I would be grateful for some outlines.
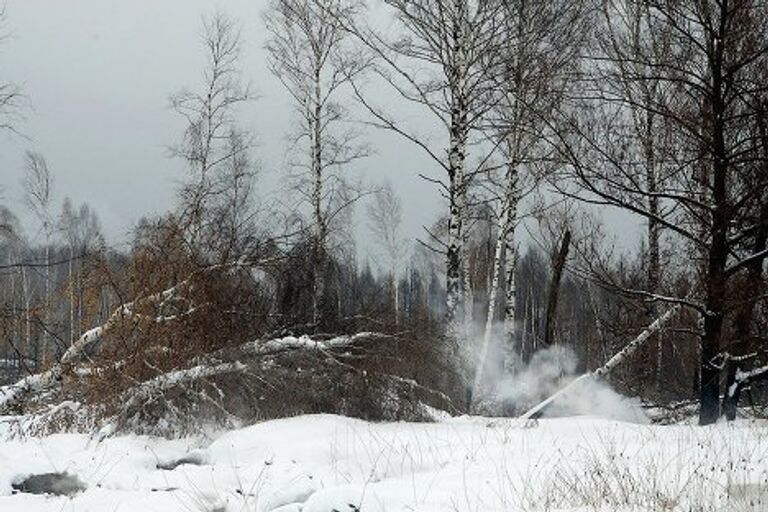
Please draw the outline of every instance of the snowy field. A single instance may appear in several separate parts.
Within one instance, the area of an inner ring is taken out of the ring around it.
[[[204,512],[260,511],[301,512],[392,511],[651,511],[768,510],[768,423],[745,421],[702,428],[690,426],[653,426],[585,418],[552,419],[531,423],[473,417],[450,419],[435,424],[374,424],[342,417],[321,415],[271,421],[204,439],[166,440],[133,436],[109,438],[100,442],[83,435],[56,435],[40,439],[8,439],[7,430],[0,445],[0,512],[76,511],[111,512],[177,511]],[[14,493],[12,485],[28,475],[64,471],[79,478],[88,488],[70,497]]]

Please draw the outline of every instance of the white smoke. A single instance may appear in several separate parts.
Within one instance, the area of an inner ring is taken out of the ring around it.
[[[553,402],[552,406],[545,411],[544,417],[572,416],[577,415],[591,416],[633,423],[647,424],[651,422],[643,411],[640,401],[622,396],[610,387],[606,382],[593,378],[588,378],[581,381]]]
[[[497,399],[521,414],[555,394],[577,378],[578,358],[572,349],[561,345],[556,345],[537,351],[527,364],[523,364],[518,354],[509,354],[516,362],[512,375],[488,373],[488,380],[493,382],[494,394]],[[616,392],[604,381],[593,378],[585,378],[564,393],[545,410],[544,417],[584,415],[635,423],[648,423],[649,421],[643,411],[639,400],[625,397]],[[502,357],[498,350],[490,357]],[[493,343],[497,347],[502,347],[503,343]]]
[[[576,368],[576,357],[572,350],[561,346],[554,346],[536,352],[526,366],[519,365],[514,375],[501,378],[497,385],[497,393],[507,402],[519,406],[535,405],[555,393],[571,380]]]

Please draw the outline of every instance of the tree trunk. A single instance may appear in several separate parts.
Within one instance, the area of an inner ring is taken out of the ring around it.
[[[73,257],[74,253],[72,245],[70,243],[69,252],[68,272],[69,298],[69,318],[70,322],[69,343],[70,347],[74,343],[75,337],[75,290],[73,276]]]
[[[21,270],[22,280],[22,290],[24,306],[25,328],[25,340],[27,356],[34,358],[35,367],[37,368],[39,361],[37,357],[37,351],[33,349],[31,330],[31,291],[29,286],[28,277],[25,267],[22,266]]]
[[[313,222],[314,226],[313,255],[313,324],[319,329],[324,320],[323,316],[325,312],[324,304],[326,281],[326,260],[325,241],[327,228],[322,210],[322,181],[323,177],[322,156],[322,100],[320,68],[316,67],[314,77],[315,83],[313,105],[313,110],[311,114],[312,132],[311,155],[311,169],[313,182],[312,199]]]
[[[650,215],[648,219],[647,231],[648,248],[647,291],[652,294],[659,292],[660,278],[660,224],[656,219],[660,213],[658,193],[657,172],[655,166],[653,143],[652,122],[652,114],[648,114],[646,140],[646,179],[648,191],[651,195],[648,200],[648,207]],[[656,393],[661,393],[662,383],[663,351],[661,335],[656,335],[655,345],[656,352],[655,371]],[[649,318],[654,318],[659,314],[655,303],[650,303],[648,313]]]
[[[507,224],[504,235],[505,292],[503,329],[504,333],[504,367],[507,372],[512,372],[520,356],[521,348],[520,341],[517,337],[517,313],[516,308],[517,294],[516,281],[517,259],[517,248],[515,244],[515,227],[517,220],[517,210],[520,199],[519,184],[519,174],[517,165],[513,162],[508,162],[507,178],[508,186],[507,193],[508,207]]]
[[[471,260],[469,252],[470,247],[468,234],[469,230],[468,228],[469,224],[467,217],[467,207],[465,203],[462,208],[465,217],[462,223],[464,234],[464,239],[462,243],[463,252],[462,259],[462,276],[463,280],[462,295],[462,302],[463,306],[465,335],[468,340],[472,332],[472,328],[474,315],[474,294],[472,282],[471,267]]]
[[[393,314],[395,327],[398,327],[400,323],[400,308],[399,285],[399,280],[397,276],[397,270],[393,261],[390,271],[390,279],[392,288]]]
[[[459,314],[462,296],[461,290],[462,286],[461,279],[462,270],[461,259],[463,236],[463,232],[460,197],[463,193],[463,165],[460,141],[452,141],[449,177],[449,194],[450,208],[448,245],[446,259],[446,322],[449,339],[458,346],[458,341],[461,334],[461,321]]]
[[[727,185],[727,174],[729,167],[725,143],[725,128],[724,121],[725,107],[723,103],[722,55],[718,51],[715,62],[711,63],[713,88],[710,104],[712,110],[709,122],[711,126],[712,142],[712,189],[711,242],[708,249],[707,270],[705,277],[706,299],[700,366],[701,381],[700,388],[700,406],[699,425],[707,425],[716,422],[720,413],[720,371],[714,361],[720,352],[721,338],[725,312],[726,290],[726,267],[729,249],[727,239],[729,221]]]
[[[751,329],[755,309],[763,284],[763,265],[766,258],[762,257],[753,259],[747,266],[743,294],[741,300],[743,304],[736,313],[735,325],[735,342],[744,347],[744,353],[752,352],[751,342]],[[723,413],[730,422],[736,418],[736,410],[740,396],[741,386],[735,380],[737,373],[741,371],[742,360],[730,356],[727,361],[726,372],[726,392],[723,397]],[[762,192],[757,228],[752,249],[753,254],[759,254],[768,247],[768,193]],[[768,152],[768,127],[765,121],[765,110],[761,109],[758,118],[758,126],[763,144],[764,151]],[[768,153],[763,157],[761,173],[768,177]]]
[[[518,257],[518,252],[514,240],[514,224],[511,224],[506,237],[504,264],[505,266],[505,304],[503,325],[504,333],[504,353],[505,355],[504,366],[506,372],[511,373],[519,363],[521,356],[521,344],[518,338],[517,315],[516,303],[517,299],[516,274]]]
[[[570,246],[571,236],[570,230],[566,229],[561,242],[559,250],[553,262],[553,272],[548,293],[548,302],[545,320],[544,333],[544,345],[548,346],[554,343],[554,326],[556,317],[559,298],[559,291],[562,275],[567,258]]]
[[[479,356],[477,360],[472,394],[475,400],[480,396],[483,383],[484,371],[488,363],[487,359],[492,337],[493,325],[496,313],[496,306],[500,286],[502,263],[507,235],[510,225],[510,206],[508,197],[504,202],[497,224],[497,238],[494,253],[491,285],[488,294],[488,308],[483,339]]]
[[[725,225],[720,221],[715,221],[715,225],[721,225],[713,231],[713,241],[709,252],[708,265],[706,308],[706,313],[704,317],[704,331],[702,339],[700,366],[700,411],[699,424],[704,425],[714,423],[719,416],[720,376],[720,370],[715,361],[720,352],[720,341],[724,317],[725,293],[725,263],[727,257],[725,239]],[[721,213],[716,213],[712,217],[722,217]]]
[[[748,372],[743,372],[737,368],[737,364],[733,364],[727,369],[734,374],[730,375],[731,383],[726,389],[723,402],[724,414],[729,421],[736,419],[737,406],[741,392],[752,383],[758,381],[764,381],[768,379],[768,366],[759,367]],[[735,363],[738,361],[732,360],[728,361]]]
[[[461,320],[458,315],[462,299],[462,263],[464,235],[464,222],[467,196],[467,186],[465,172],[466,148],[468,137],[468,102],[466,86],[467,70],[464,25],[467,19],[462,16],[455,16],[453,31],[453,53],[455,61],[448,71],[451,95],[451,115],[449,131],[448,173],[449,177],[449,212],[448,246],[446,260],[446,318],[449,355],[455,368],[459,369],[460,374],[464,373],[463,363],[460,351],[460,338],[462,337]],[[455,0],[455,8],[466,10],[463,0]],[[469,385],[465,375],[461,375],[465,385]]]
[[[41,353],[43,365],[47,365],[47,359],[49,355],[50,345],[50,337],[48,332],[49,326],[50,294],[50,235],[46,235],[46,242],[45,253],[44,294],[45,294],[43,302],[44,309],[42,317],[43,328]]]

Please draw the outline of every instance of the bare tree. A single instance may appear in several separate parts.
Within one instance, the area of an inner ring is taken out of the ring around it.
[[[25,154],[25,175],[23,181],[23,185],[25,192],[25,199],[27,204],[39,221],[44,238],[44,264],[45,268],[44,281],[44,316],[43,320],[44,330],[40,352],[43,364],[47,362],[50,340],[50,335],[47,327],[48,320],[51,280],[50,254],[54,223],[51,210],[52,206],[53,184],[53,177],[44,158],[41,154],[28,150]]]
[[[669,165],[673,143],[672,130],[664,116],[657,113],[652,107],[662,101],[670,101],[669,95],[677,92],[664,80],[637,80],[638,76],[651,75],[650,64],[644,56],[662,56],[670,52],[674,34],[672,26],[660,22],[649,3],[633,1],[606,1],[601,10],[606,29],[597,36],[605,58],[614,65],[604,77],[603,86],[627,105],[627,130],[621,130],[627,147],[627,160],[635,158],[643,176],[641,184],[647,191],[647,209],[652,216],[647,220],[647,243],[648,247],[647,284],[649,292],[657,292],[660,280],[660,225],[656,218],[663,215],[659,193],[662,189],[665,167]]]
[[[751,237],[748,221],[757,206],[768,176],[751,170],[762,161],[761,142],[754,129],[760,110],[755,108],[754,98],[766,91],[766,84],[757,79],[768,60],[767,6],[749,1],[723,2],[704,0],[684,4],[653,0],[640,3],[647,11],[649,36],[660,40],[671,31],[674,41],[664,53],[653,46],[643,46],[635,51],[598,58],[594,70],[599,93],[589,107],[608,109],[611,114],[590,121],[587,115],[578,122],[571,117],[571,128],[580,135],[583,146],[569,145],[566,151],[578,181],[584,188],[581,194],[583,200],[616,206],[650,219],[703,257],[700,266],[691,270],[698,273],[700,289],[696,297],[671,297],[635,290],[635,294],[649,300],[682,303],[700,313],[702,318],[700,374],[700,424],[713,423],[719,415],[721,349],[726,345],[726,320],[733,312],[735,303],[728,288],[751,261],[765,257],[765,251],[754,251],[740,242]],[[630,107],[664,118],[662,125],[672,127],[678,148],[669,164],[675,167],[657,192],[648,188],[644,173],[625,158],[626,143],[613,130],[616,123],[623,123],[622,111]],[[623,93],[602,87],[613,77],[619,63],[632,70],[621,77],[635,84],[659,82],[664,93],[637,102]],[[669,214],[653,213],[650,198],[657,195]]]
[[[400,310],[399,289],[400,267],[404,254],[404,246],[401,233],[402,217],[402,207],[401,200],[396,194],[390,182],[386,182],[377,192],[368,207],[369,227],[376,243],[383,251],[386,257],[389,283],[391,290],[395,325],[399,325]]]
[[[64,201],[58,221],[58,227],[63,235],[68,250],[67,267],[68,278],[69,324],[69,341],[70,347],[77,338],[83,327],[83,297],[84,293],[83,272],[84,261],[91,252],[96,252],[102,249],[104,244],[100,223],[96,215],[87,204],[83,204],[77,209],[73,206],[72,201],[67,197]]]
[[[326,319],[324,302],[327,291],[329,225],[344,209],[355,201],[356,197],[351,197],[346,202],[342,196],[350,190],[338,171],[368,154],[368,148],[359,142],[359,131],[344,127],[349,118],[342,96],[344,86],[366,69],[367,61],[351,51],[347,43],[348,34],[343,28],[344,23],[354,23],[360,6],[356,1],[316,0],[273,0],[264,15],[267,30],[271,36],[266,45],[271,70],[280,80],[292,98],[300,121],[292,138],[294,144],[305,144],[304,148],[290,164],[302,172],[297,191],[308,201],[311,209],[313,249],[313,323],[320,326]]]
[[[471,179],[484,164],[493,149],[479,145],[478,169],[467,169],[468,152],[481,121],[493,107],[493,87],[498,62],[491,57],[498,56],[499,33],[502,29],[501,2],[466,0],[388,0],[384,3],[391,8],[396,22],[394,39],[386,36],[382,31],[357,25],[345,27],[377,58],[376,74],[406,101],[419,106],[435,118],[448,145],[435,148],[428,137],[417,133],[375,104],[359,83],[354,83],[356,95],[372,117],[372,125],[395,132],[425,151],[445,173],[445,180],[431,180],[439,185],[449,203],[447,240],[444,244],[446,259],[446,300],[447,354],[455,368],[465,370],[461,355],[462,322],[461,307],[469,314],[466,265],[462,262],[469,220],[468,193]]]
[[[662,194],[665,177],[674,172],[674,129],[665,116],[658,113],[653,107],[661,102],[670,102],[669,96],[678,92],[664,80],[637,80],[639,75],[653,75],[645,55],[663,56],[670,51],[674,36],[674,27],[663,23],[653,14],[651,5],[646,2],[613,0],[602,5],[601,14],[604,19],[605,30],[599,33],[598,42],[606,59],[612,63],[610,70],[602,79],[602,88],[625,103],[626,107],[622,113],[624,118],[622,129],[617,131],[625,145],[626,161],[632,161],[633,180],[648,193],[644,199],[648,210],[646,242],[647,249],[646,288],[649,293],[662,293],[661,284],[660,237],[663,228],[657,219],[668,214],[669,208],[662,209]],[[661,387],[663,355],[662,336],[656,336],[656,373],[657,389]],[[657,316],[656,304],[648,304],[649,319]],[[638,181],[633,173],[643,173],[643,179]]]
[[[517,260],[515,234],[521,201],[528,192],[536,189],[540,179],[555,168],[551,161],[553,150],[546,137],[555,129],[556,114],[566,95],[574,90],[579,74],[580,52],[587,34],[587,3],[582,1],[525,1],[503,2],[503,30],[499,31],[498,51],[502,57],[497,76],[494,107],[484,122],[483,130],[499,151],[502,164],[491,168],[490,179],[496,205],[496,236],[491,273],[491,284],[483,345],[475,377],[475,392],[479,391],[491,339],[500,290],[504,289],[503,311],[504,341],[508,345],[506,353],[519,352],[515,329],[517,323],[515,274]]]
[[[241,183],[251,176],[243,168],[242,164],[251,145],[249,136],[237,128],[236,117],[238,106],[253,98],[250,91],[241,81],[239,65],[241,38],[237,25],[223,13],[219,12],[203,21],[203,42],[206,52],[206,67],[203,74],[204,85],[199,93],[184,89],[171,97],[172,109],[184,118],[186,124],[183,141],[171,149],[172,155],[187,162],[190,177],[180,190],[181,203],[179,221],[186,233],[188,246],[204,259],[220,259],[230,254],[221,248],[221,236],[227,232],[220,229],[221,219],[211,213],[230,199],[242,205],[245,200]],[[237,198],[226,197],[231,191],[232,171],[239,177]]]
[[[24,97],[20,88],[15,84],[11,82],[2,82],[0,85],[0,130],[9,131],[18,134],[17,125],[20,120],[22,103],[23,104]],[[8,36],[6,29],[7,18],[6,5],[0,6],[0,44],[5,42]],[[0,192],[3,190],[0,185]]]
[[[53,178],[43,155],[32,151],[25,152],[25,175],[23,181],[26,203],[40,222],[41,228],[46,236],[50,237],[53,229],[53,222],[50,209],[52,204],[53,184]]]

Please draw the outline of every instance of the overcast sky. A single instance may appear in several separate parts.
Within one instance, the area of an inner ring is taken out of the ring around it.
[[[20,184],[24,149],[42,152],[54,174],[57,209],[66,195],[76,203],[87,202],[98,212],[110,243],[127,243],[130,229],[141,216],[165,211],[172,207],[175,187],[184,175],[182,163],[169,159],[167,147],[177,141],[183,128],[181,121],[168,107],[168,96],[182,87],[199,88],[204,58],[201,42],[201,18],[220,9],[241,23],[244,40],[243,69],[244,79],[251,82],[260,99],[241,113],[242,125],[253,130],[260,143],[255,155],[262,165],[261,190],[264,195],[277,195],[284,167],[285,135],[290,126],[292,112],[288,97],[277,80],[268,72],[262,47],[265,39],[261,16],[266,0],[7,0],[7,29],[11,35],[0,49],[0,80],[18,83],[29,100],[25,121],[17,126],[29,139],[0,135],[0,184],[4,189],[4,199],[17,214],[23,215]],[[377,153],[351,172],[371,184],[389,178],[403,199],[406,237],[423,236],[422,225],[433,222],[442,204],[436,187],[418,178],[418,173],[441,177],[438,168],[415,147],[393,135],[368,131],[367,138]],[[365,216],[357,214],[358,234],[365,235]]]
[[[30,140],[0,135],[0,183],[5,189],[4,198],[18,214],[23,214],[20,185],[25,148],[43,153],[55,177],[57,207],[66,195],[77,203],[87,202],[97,210],[111,242],[126,242],[129,230],[141,216],[165,211],[173,205],[174,188],[183,175],[183,165],[168,158],[168,147],[178,139],[183,127],[180,120],[168,107],[168,96],[182,87],[199,88],[204,57],[201,45],[201,17],[221,9],[241,24],[244,39],[243,78],[251,83],[260,98],[240,116],[244,126],[253,129],[260,143],[254,154],[262,167],[261,193],[274,195],[283,174],[286,146],[284,137],[290,126],[292,109],[280,83],[268,72],[262,47],[265,39],[261,16],[265,0],[7,0],[7,27],[11,37],[0,49],[0,79],[19,83],[31,104],[19,128]],[[367,138],[378,153],[350,172],[370,183],[390,179],[402,196],[407,220],[406,235],[420,236],[420,225],[431,222],[439,209],[440,197],[433,186],[416,177],[419,172],[438,174],[436,168],[420,152],[392,136],[370,131]],[[364,216],[358,215],[359,230],[365,230]]]

